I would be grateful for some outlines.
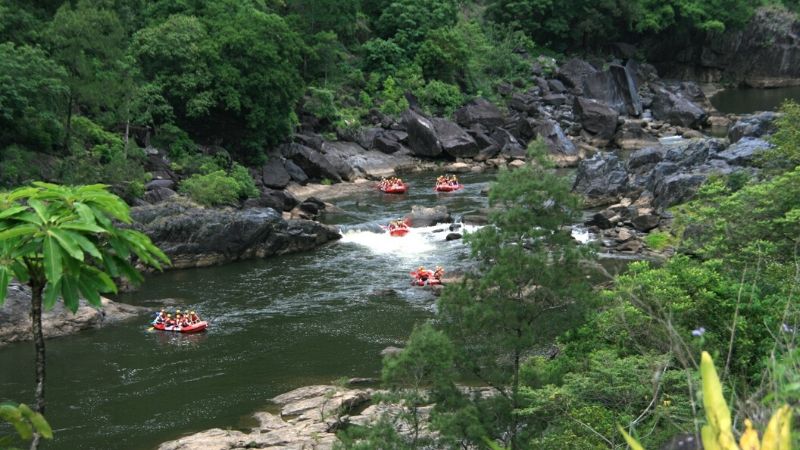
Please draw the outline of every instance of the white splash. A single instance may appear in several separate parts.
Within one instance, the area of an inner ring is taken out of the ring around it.
[[[340,244],[353,244],[365,247],[377,254],[390,254],[397,257],[415,259],[422,255],[434,252],[438,244],[446,242],[446,237],[451,231],[446,223],[428,227],[410,228],[409,233],[401,237],[390,236],[389,231],[379,232],[360,230],[350,230],[344,232]],[[453,231],[458,233],[473,232],[481,227],[475,226],[463,226]],[[460,241],[452,241],[452,245],[461,245]]]
[[[578,226],[573,226],[571,230],[571,235],[575,240],[581,244],[585,244],[591,241],[593,237],[591,233],[585,228]]]

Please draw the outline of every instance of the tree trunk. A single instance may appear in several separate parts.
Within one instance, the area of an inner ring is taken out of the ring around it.
[[[37,283],[32,282],[30,286],[32,290],[32,304],[31,313],[32,331],[35,350],[35,399],[34,410],[40,413],[44,414],[45,410],[45,396],[44,392],[45,374],[45,346],[41,321],[42,315],[42,297],[43,287]],[[31,450],[37,450],[40,436],[36,433],[31,443]]]
[[[70,152],[71,126],[72,113],[73,103],[73,98],[71,92],[68,99],[67,119],[66,117],[65,130],[64,143],[63,145],[66,152],[68,155]]]

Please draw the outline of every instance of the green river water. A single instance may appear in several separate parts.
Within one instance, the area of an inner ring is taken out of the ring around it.
[[[410,211],[412,205],[446,204],[452,213],[465,213],[486,205],[486,197],[480,195],[494,175],[464,175],[465,189],[452,194],[436,194],[431,190],[436,173],[410,175],[411,193],[394,197],[373,190],[334,202],[344,212],[326,217],[324,221],[342,226],[344,239],[308,253],[231,264],[219,267],[174,271],[149,277],[140,291],[119,296],[118,301],[158,308],[166,303],[172,307],[195,309],[211,323],[206,334],[186,335],[147,331],[148,317],[47,341],[47,417],[56,432],[56,441],[44,444],[44,449],[151,449],[164,441],[211,427],[248,427],[252,412],[269,408],[270,397],[304,385],[329,383],[341,377],[378,377],[380,369],[380,351],[388,345],[401,346],[414,326],[432,316],[435,299],[428,289],[411,287],[408,272],[419,265],[442,265],[451,271],[467,264],[468,249],[460,240],[445,242],[446,226],[416,229],[404,238],[392,238],[382,232],[379,225]],[[33,351],[30,342],[0,348],[0,397],[31,403],[33,395]]]

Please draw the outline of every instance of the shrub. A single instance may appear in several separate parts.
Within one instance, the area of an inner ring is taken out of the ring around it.
[[[217,170],[203,174],[195,174],[182,182],[179,190],[197,202],[206,206],[227,205],[236,205],[239,199],[257,196],[259,192],[246,168],[238,164],[234,163],[229,173],[224,170]]]
[[[239,185],[235,179],[229,176],[222,170],[218,170],[204,175],[196,174],[183,181],[180,186],[180,192],[187,195],[198,203],[208,206],[213,206],[225,204],[232,205],[236,204],[238,197]]]
[[[446,116],[452,115],[457,108],[463,103],[464,98],[458,86],[437,80],[432,80],[421,90],[417,92],[421,106],[428,112],[435,115]]]
[[[0,180],[0,186],[17,186],[42,177],[39,168],[41,155],[16,145],[12,145],[1,150],[0,153]]]
[[[652,232],[645,236],[644,241],[647,246],[652,249],[658,251],[665,249],[668,246],[672,244],[672,238],[670,234],[666,232]]]
[[[179,158],[187,155],[191,155],[197,153],[197,146],[185,131],[178,127],[172,124],[167,124],[160,127],[152,142],[155,147],[167,149],[169,156],[173,158]]]

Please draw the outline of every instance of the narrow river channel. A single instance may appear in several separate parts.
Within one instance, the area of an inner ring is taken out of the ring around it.
[[[408,213],[413,205],[445,204],[455,216],[486,206],[487,198],[481,194],[494,175],[464,175],[465,190],[442,195],[431,191],[436,174],[428,173],[409,176],[410,193],[396,196],[370,191],[335,201],[342,211],[323,220],[341,226],[344,239],[313,252],[209,268],[175,271],[150,277],[139,291],[119,296],[118,301],[158,308],[166,302],[171,308],[194,309],[211,322],[208,332],[197,335],[177,335],[147,331],[148,317],[47,342],[47,417],[56,431],[56,440],[42,447],[48,449],[148,449],[187,433],[213,427],[246,427],[253,411],[268,408],[269,398],[297,387],[318,383],[329,383],[341,377],[379,377],[381,350],[389,345],[402,345],[413,327],[431,316],[435,300],[430,290],[411,287],[408,272],[419,265],[432,266],[438,264],[450,270],[466,266],[469,249],[459,240],[446,242],[447,226],[416,229],[404,238],[390,238],[378,225]],[[33,352],[30,342],[0,348],[0,396],[27,401],[32,398]]]

